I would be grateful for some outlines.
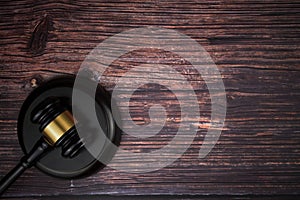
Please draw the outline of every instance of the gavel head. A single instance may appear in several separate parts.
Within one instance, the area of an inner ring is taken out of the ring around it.
[[[69,108],[58,98],[48,97],[43,101],[32,111],[31,116],[31,121],[40,125],[39,128],[40,132],[43,134],[44,138],[51,146],[60,147],[62,148],[62,156],[72,158],[78,154],[84,147],[84,142],[79,136],[76,130],[75,125],[75,121]]]

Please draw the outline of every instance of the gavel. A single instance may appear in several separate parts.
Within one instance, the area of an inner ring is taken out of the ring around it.
[[[25,155],[20,160],[18,164],[6,175],[0,180],[0,196],[4,193],[15,180],[27,169],[34,166],[44,173],[59,178],[82,178],[104,167],[112,158],[116,151],[115,145],[118,146],[121,139],[121,130],[116,124],[116,120],[120,118],[112,114],[111,105],[115,106],[109,93],[95,81],[90,79],[87,73],[87,76],[77,76],[76,78],[80,82],[75,86],[75,76],[68,76],[58,77],[42,83],[37,88],[33,90],[25,100],[20,110],[17,126],[18,139],[21,147]],[[84,99],[85,107],[73,105],[72,101],[74,90],[80,93],[80,99]],[[90,115],[90,108],[94,106],[95,115]],[[97,86],[96,91],[90,89],[93,86]]]
[[[20,161],[0,182],[0,195],[3,194],[10,185],[27,169],[33,166],[37,160],[44,156],[50,151],[55,148],[60,147],[61,149],[62,156],[68,158],[72,158],[76,156],[84,147],[84,142],[79,136],[76,130],[75,125],[76,121],[73,117],[71,112],[63,102],[58,98],[53,98],[49,97],[43,101],[32,111],[31,116],[31,122],[39,124],[39,130],[41,133],[41,137],[36,143],[28,155],[26,155],[20,159]]]

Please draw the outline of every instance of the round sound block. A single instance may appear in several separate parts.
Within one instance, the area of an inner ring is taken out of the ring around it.
[[[61,99],[65,104],[70,105],[70,110],[72,110],[72,96],[74,80],[76,80],[72,77],[61,77],[47,82],[40,86],[31,93],[25,101],[20,112],[18,122],[18,138],[23,151],[26,155],[31,150],[33,146],[40,138],[42,134],[39,130],[39,125],[33,123],[30,119],[31,111],[42,101],[48,97],[56,97]],[[36,163],[36,167],[41,171],[56,177],[67,178],[72,178],[84,176],[101,169],[104,165],[98,160],[101,160],[101,156],[108,156],[104,153],[109,150],[109,145],[101,144],[102,149],[99,149],[98,157],[93,156],[84,148],[78,155],[73,158],[66,158],[61,155],[61,148],[57,147],[44,156]],[[113,120],[110,108],[110,96],[102,88],[98,89],[96,94],[89,94],[89,84],[83,85],[75,89],[80,90],[82,97],[89,99],[91,102],[95,100],[95,108],[99,124],[100,124],[101,128],[106,136],[113,144],[118,145],[120,140],[120,134],[116,125]],[[91,128],[85,127],[86,122],[82,123],[79,122],[88,133],[90,138],[94,134]]]

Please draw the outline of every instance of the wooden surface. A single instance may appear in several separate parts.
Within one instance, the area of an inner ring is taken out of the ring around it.
[[[0,12],[0,137],[0,177],[4,176],[17,162],[22,155],[18,142],[16,125],[19,110],[24,100],[33,89],[42,82],[58,75],[76,73],[87,54],[102,41],[107,38],[128,29],[148,25],[159,26],[176,30],[193,38],[208,51],[221,72],[226,90],[228,104],[226,122],[218,143],[209,155],[204,159],[198,159],[199,146],[206,132],[205,127],[201,127],[191,147],[181,158],[171,165],[155,172],[140,174],[121,173],[108,167],[89,177],[77,180],[63,180],[50,177],[33,168],[27,171],[6,193],[6,197],[25,198],[45,196],[49,199],[59,196],[68,199],[75,195],[83,195],[76,198],[86,198],[90,195],[104,195],[103,199],[110,199],[109,194],[118,198],[122,195],[167,195],[172,198],[176,195],[197,195],[205,199],[216,199],[228,195],[232,198],[250,198],[259,196],[263,199],[280,199],[290,194],[295,198],[300,192],[300,61],[300,2],[287,0],[272,1],[214,0],[196,2],[192,0],[177,2],[169,0],[165,1],[118,1],[106,2],[89,0],[85,1],[57,0],[46,1],[24,0],[22,1],[1,1]],[[150,140],[139,140],[138,144],[134,138],[124,135],[120,145],[134,151],[146,151],[150,148],[160,148],[173,136],[176,129],[168,130]],[[144,62],[149,57],[164,57],[168,52],[149,52],[145,51],[132,55],[130,62]],[[190,78],[198,88],[199,102],[209,101],[208,91],[203,88],[203,80]],[[144,111],[138,102],[131,115],[138,121],[148,120]],[[173,57],[170,61],[173,66],[189,76],[189,70],[184,71],[188,66],[179,62]],[[200,105],[203,119],[209,119],[209,102]],[[120,62],[115,74],[121,73],[126,64]],[[112,91],[114,85],[106,84],[107,90]],[[189,196],[178,196],[178,199],[193,199]]]

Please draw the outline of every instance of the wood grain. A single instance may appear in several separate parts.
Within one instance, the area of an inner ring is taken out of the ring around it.
[[[27,96],[40,83],[58,75],[75,74],[88,53],[102,41],[107,38],[128,29],[144,26],[159,26],[176,30],[193,38],[208,51],[221,72],[225,87],[228,106],[225,126],[217,145],[205,159],[198,159],[198,151],[207,130],[201,126],[192,145],[182,157],[170,166],[155,172],[140,174],[126,174],[107,168],[87,178],[75,180],[62,180],[47,176],[34,168],[27,171],[8,191],[4,196],[18,198],[45,196],[65,196],[69,199],[73,195],[172,195],[199,195],[213,199],[219,195],[239,195],[235,198],[251,198],[257,195],[272,195],[268,197],[274,199],[273,195],[279,195],[277,199],[284,198],[280,195],[299,195],[300,187],[300,105],[300,86],[299,82],[300,72],[299,60],[300,50],[300,2],[296,0],[262,1],[249,1],[239,0],[227,1],[217,0],[201,1],[189,0],[178,2],[170,0],[160,1],[118,1],[104,2],[89,0],[85,1],[53,0],[45,1],[22,0],[18,1],[1,1],[0,6],[0,138],[0,175],[3,176],[16,164],[22,153],[17,140],[16,127],[19,109]],[[196,89],[203,120],[208,120],[210,116],[210,100],[208,91],[201,77],[194,75],[188,63],[178,61],[178,57],[163,51],[149,51],[145,50],[127,55],[113,64],[107,76],[120,77],[128,67],[142,63],[150,59],[169,64],[186,76]],[[153,139],[140,140],[124,135],[120,146],[132,151],[146,151],[163,147],[176,133],[176,120],[170,122],[168,127]],[[152,104],[146,99],[142,102],[140,97],[149,94],[141,89],[132,101],[131,113],[136,123],[145,123],[148,119],[147,109],[140,106]],[[155,88],[151,91],[157,92],[163,103],[166,92]],[[114,84],[106,83],[105,87],[112,92]],[[178,114],[175,107],[175,112],[170,111],[170,117],[176,118]],[[168,104],[176,104],[176,100],[170,98]],[[161,73],[157,75],[168,81]],[[144,77],[142,73],[136,77]]]
[[[195,200],[193,199],[202,200],[209,200],[230,199],[236,200],[241,199],[252,199],[252,198],[260,200],[262,199],[264,200],[268,200],[289,199],[297,199],[297,196],[290,195],[268,196],[187,196],[183,195],[179,196],[170,195],[156,196],[108,196],[102,195],[80,196],[71,196],[67,195],[69,196],[59,196],[59,198],[63,200],[68,199],[77,200],[81,199],[96,200],[100,199],[103,200],[113,200],[123,198],[121,199],[128,200],[161,200],[165,199],[184,200]],[[46,200],[57,199],[57,197],[55,196],[50,196],[48,197],[38,197],[24,198],[24,200],[30,200],[28,199],[38,200],[43,199],[41,200]],[[7,199],[19,199],[17,198],[4,198],[4,200]]]

